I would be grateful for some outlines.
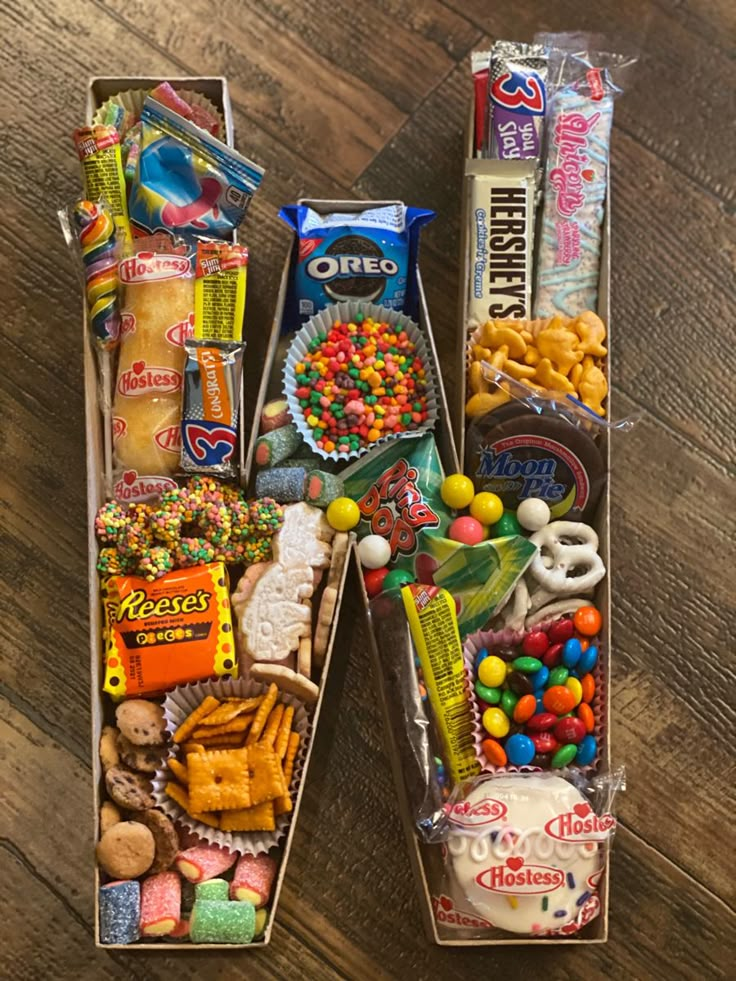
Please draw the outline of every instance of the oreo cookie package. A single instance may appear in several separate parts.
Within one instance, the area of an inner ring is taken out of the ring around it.
[[[414,272],[417,260],[419,228],[434,218],[434,212],[425,209],[409,208],[399,202],[359,212],[320,213],[305,205],[289,205],[281,209],[280,217],[297,232],[298,244],[290,287],[290,306],[284,325],[286,329],[295,329],[315,313],[332,303],[353,300],[363,300],[417,316],[417,290]]]

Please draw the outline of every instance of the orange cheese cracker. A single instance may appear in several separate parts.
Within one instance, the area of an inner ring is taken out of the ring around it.
[[[278,757],[283,760],[286,754],[294,715],[294,710],[293,706],[287,706],[284,711],[277,736],[274,745],[275,750]]]
[[[231,749],[233,750],[213,751],[188,755],[187,762],[189,777],[189,799],[192,811],[197,812],[246,808],[252,804],[249,783],[249,751],[245,749]]]
[[[288,739],[288,744],[283,765],[284,780],[286,785],[286,790],[284,794],[274,801],[274,811],[277,816],[291,811],[293,807],[289,790],[292,778],[295,760],[300,740],[300,735],[296,732],[290,732]]]
[[[271,683],[266,694],[257,711],[246,741],[247,746],[257,742],[263,731],[269,716],[276,703],[279,694],[279,690],[275,683]]]
[[[280,761],[272,747],[265,742],[247,747],[250,798],[252,806],[284,795],[287,789]]]
[[[279,703],[273,709],[268,719],[263,733],[259,742],[264,742],[273,747],[280,728],[282,718],[284,714],[284,707],[283,703]]]
[[[117,609],[106,626],[106,657],[104,690],[116,698],[156,694],[178,685],[226,674],[237,677],[237,664],[234,646],[227,572],[224,563],[216,563],[173,571],[152,582],[136,576],[115,576],[109,587],[117,596]]]
[[[173,741],[177,743],[181,743],[188,739],[189,737],[198,726],[201,719],[220,705],[219,701],[212,696],[208,695],[198,707],[183,721],[174,734]]]
[[[176,758],[172,758],[167,761],[168,768],[174,776],[182,785],[186,786],[188,783],[188,771],[186,765],[182,763]]]
[[[166,784],[165,793],[172,799],[182,807],[185,811],[189,812],[190,803],[188,794],[185,788],[174,782],[171,781]]]
[[[220,828],[224,831],[271,831],[275,830],[274,806],[272,801],[266,801],[250,807],[251,808],[223,812],[220,822]]]
[[[225,735],[236,735],[244,733],[250,726],[255,718],[255,714],[237,716],[230,721],[221,725],[205,725],[203,721],[194,732],[191,737],[195,740],[212,738]]]
[[[247,699],[225,699],[220,706],[201,720],[201,726],[214,726],[225,725],[239,716],[250,715],[258,708],[263,700],[262,695]]]

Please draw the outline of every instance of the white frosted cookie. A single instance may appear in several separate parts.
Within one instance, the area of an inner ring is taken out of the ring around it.
[[[533,934],[559,929],[576,921],[584,907],[590,908],[603,865],[602,842],[610,832],[610,824],[598,821],[583,795],[570,782],[553,775],[515,774],[479,782],[461,804],[453,807],[452,828],[448,841],[448,859],[462,893],[482,917],[501,929],[520,934]]]
[[[330,566],[331,544],[334,533],[321,510],[303,502],[284,507],[284,520],[279,532],[274,536],[272,544],[274,559],[284,565],[306,565],[316,568],[326,568]]]

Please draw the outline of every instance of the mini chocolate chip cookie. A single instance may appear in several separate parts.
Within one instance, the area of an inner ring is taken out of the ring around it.
[[[160,744],[164,742],[166,733],[165,719],[162,707],[155,702],[138,699],[124,701],[116,708],[116,717],[119,729],[130,742],[138,746],[147,746]]]
[[[132,771],[120,765],[109,769],[105,775],[106,787],[109,795],[116,804],[126,810],[140,811],[154,806],[155,801],[151,792],[152,788],[150,781],[141,774]]]
[[[151,874],[165,871],[171,867],[179,850],[179,841],[175,826],[168,816],[161,811],[154,809],[150,809],[136,813],[132,818],[133,821],[143,824],[152,832],[155,843],[155,856],[154,861],[149,870]]]
[[[149,869],[154,859],[155,851],[155,841],[150,829],[139,823],[128,821],[115,824],[103,834],[96,848],[97,860],[102,869],[115,879],[131,879],[143,874]]]
[[[136,746],[120,732],[117,739],[117,748],[121,759],[124,764],[134,770],[154,774],[161,764],[166,749],[163,744],[148,746]]]
[[[99,751],[100,761],[104,772],[119,763],[119,755],[117,747],[117,738],[119,734],[119,730],[112,726],[104,726],[100,735]]]
[[[111,801],[104,801],[101,806],[99,815],[100,821],[100,835],[104,835],[104,833],[116,824],[122,821],[122,816],[119,808]]]

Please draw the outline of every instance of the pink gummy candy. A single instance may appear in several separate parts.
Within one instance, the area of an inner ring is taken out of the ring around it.
[[[157,101],[183,117],[188,119],[192,118],[192,110],[189,104],[182,98],[177,93],[168,82],[163,82],[151,91],[150,96]]]
[[[236,860],[237,854],[214,844],[204,844],[187,849],[176,856],[175,864],[180,873],[191,882],[195,883],[218,877],[232,866]]]
[[[140,921],[141,933],[146,936],[162,936],[171,934],[180,921],[181,911],[181,882],[178,874],[174,872],[161,872],[143,880],[141,894],[141,906]]]
[[[230,888],[230,896],[232,900],[248,901],[258,908],[264,905],[268,901],[277,869],[277,864],[275,860],[264,853],[257,856],[245,854],[239,859]]]
[[[219,137],[220,123],[218,119],[206,109],[199,105],[193,105],[189,107],[191,115],[189,117],[194,124],[207,131],[216,137]]]

